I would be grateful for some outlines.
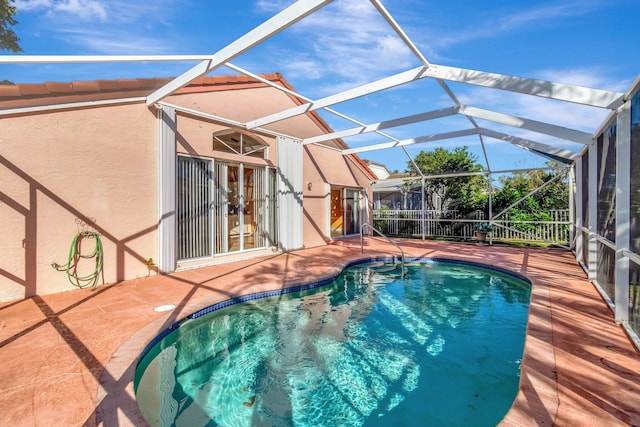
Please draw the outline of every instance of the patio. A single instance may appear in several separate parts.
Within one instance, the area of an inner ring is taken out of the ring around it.
[[[133,375],[138,356],[144,347],[157,333],[191,312],[233,296],[293,285],[336,274],[350,260],[378,255],[395,255],[396,250],[384,241],[368,238],[363,256],[358,237],[335,241],[333,245],[277,254],[162,276],[153,276],[99,287],[95,290],[77,290],[32,298],[0,306],[0,405],[6,409],[0,414],[0,424],[15,426],[104,426],[144,425],[133,396]],[[529,322],[522,367],[520,393],[502,425],[640,425],[640,355],[621,327],[616,324],[612,313],[577,263],[573,254],[568,251],[484,246],[461,244],[398,240],[409,257],[443,257],[476,261],[503,267],[527,276],[533,283]],[[178,308],[168,313],[156,313],[154,307],[174,303]]]

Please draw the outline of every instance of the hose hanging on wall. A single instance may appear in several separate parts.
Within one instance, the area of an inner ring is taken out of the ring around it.
[[[66,271],[69,282],[74,286],[80,288],[84,288],[90,285],[94,288],[97,286],[103,264],[103,250],[102,243],[98,234],[91,231],[83,231],[76,234],[69,251],[68,262],[64,266],[53,262],[52,267],[59,271]],[[79,275],[78,266],[82,259],[90,259],[95,257],[95,269],[91,273],[81,276]],[[88,254],[82,254],[81,248],[83,239],[93,239],[95,243],[94,250]]]

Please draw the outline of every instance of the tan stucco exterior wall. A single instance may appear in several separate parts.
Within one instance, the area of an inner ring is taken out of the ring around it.
[[[267,153],[267,157],[263,159],[257,157],[237,155],[233,153],[217,151],[213,152],[213,133],[230,129],[229,126],[208,122],[192,117],[183,114],[178,112],[176,119],[177,135],[177,153],[218,159],[230,162],[241,162],[264,166],[274,166],[276,157],[275,137],[244,132],[264,143],[268,146]]]
[[[324,244],[330,239],[329,211],[330,205],[330,186],[338,187],[359,188],[366,190],[368,199],[371,200],[370,180],[357,165],[355,161],[347,156],[343,156],[340,152],[315,145],[306,145],[303,164],[305,178],[304,193],[304,238],[305,246],[312,247]],[[312,189],[307,188],[310,182]],[[371,206],[366,207],[370,212]]]
[[[143,103],[135,104],[41,113],[0,118],[0,218],[0,301],[14,300],[37,294],[45,294],[73,289],[64,272],[53,270],[51,263],[65,264],[74,237],[80,228],[76,223],[76,218],[86,223],[96,220],[93,228],[100,233],[104,249],[104,283],[146,275],[148,271],[144,260],[157,257],[157,146],[156,142],[157,126],[154,114]],[[94,247],[92,241],[85,240],[84,250],[91,251]],[[93,271],[92,261],[87,261],[87,271]]]
[[[352,158],[343,155],[337,150],[316,145],[306,145],[303,154],[303,208],[304,212],[303,229],[303,243],[305,247],[313,247],[325,244],[330,241],[329,220],[330,193],[326,184],[337,186],[366,189],[368,200],[372,200],[370,178]],[[274,88],[260,88],[211,93],[207,98],[197,93],[172,96],[167,102],[241,122],[245,122],[296,106],[288,95]],[[189,141],[189,146],[178,145],[179,152],[219,158],[228,161],[244,161],[254,164],[261,164],[260,160],[227,154],[212,152],[211,145],[212,131],[225,128],[178,116],[177,123],[178,132]],[[300,139],[320,135],[328,132],[307,115],[301,115],[264,126],[264,128]],[[276,153],[275,138],[259,135],[269,146],[268,165],[275,165]]]
[[[56,271],[50,264],[65,264],[74,238],[81,230],[98,231],[104,247],[104,267],[100,283],[110,283],[148,275],[148,258],[158,259],[158,125],[155,111],[141,102],[71,110],[49,111],[0,117],[0,282],[0,302],[74,289],[64,272]],[[370,196],[370,178],[356,161],[333,149],[308,144],[303,151],[303,210],[303,243],[305,247],[322,245],[329,241],[329,223],[330,185],[365,189]],[[193,93],[169,96],[165,101],[184,107],[243,122],[296,106],[292,98],[272,87]],[[258,132],[254,134],[269,146],[267,158],[262,159],[212,151],[212,134],[230,126],[179,113],[177,117],[176,149],[178,153],[263,166],[276,167],[276,136]],[[286,135],[302,138],[323,134],[329,130],[317,119],[302,115],[266,126]],[[80,274],[92,271],[95,264],[86,261]],[[83,252],[93,250],[93,241],[84,240]]]

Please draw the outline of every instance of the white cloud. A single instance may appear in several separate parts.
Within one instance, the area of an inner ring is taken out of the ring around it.
[[[139,20],[142,25],[146,21],[157,19],[162,21],[167,16],[171,16],[172,8],[176,4],[176,0],[150,0],[142,2],[135,2],[123,0],[15,0],[15,6],[22,12],[43,13],[51,19],[64,20],[66,24],[73,24],[78,17],[83,21],[95,21],[104,22],[108,20],[110,24],[132,23]],[[82,24],[78,22],[76,26]]]
[[[43,11],[49,14],[58,15],[65,15],[77,17],[84,20],[91,20],[96,19],[104,22],[107,18],[107,9],[103,2],[95,0],[16,0],[15,5],[19,10],[26,11]]]
[[[90,0],[67,0],[65,1],[59,2],[55,10],[61,12],[68,13],[79,17],[86,20],[89,20],[95,17],[102,21],[107,20],[107,12],[104,5],[98,1]]]
[[[159,43],[158,39],[137,34],[121,32],[117,36],[100,31],[85,29],[70,29],[61,33],[66,40],[74,44],[82,46],[92,52],[109,55],[126,54],[132,55],[139,54],[161,54],[166,51],[167,45]]]
[[[89,54],[157,54],[173,52],[179,40],[174,37],[166,38],[166,31],[156,31],[156,27],[171,28],[171,17],[175,12],[176,0],[150,0],[142,2],[134,2],[127,0],[17,0],[16,5],[21,13],[28,13],[38,16],[37,21],[43,32],[48,32],[47,37],[53,40],[62,41],[59,45],[78,53]]]
[[[29,11],[39,9],[46,9],[51,8],[53,4],[53,0],[15,0],[14,4],[17,9],[21,11]]]
[[[284,64],[285,74],[287,78],[296,79],[300,78],[317,80],[322,76],[322,72],[318,68],[317,62],[312,59],[306,59],[301,54],[299,57],[291,59]]]
[[[423,41],[433,53],[454,45],[480,39],[502,36],[515,30],[519,31],[537,26],[559,22],[570,17],[582,16],[592,12],[598,5],[597,1],[581,1],[575,2],[553,3],[522,10],[516,12],[499,14],[499,11],[492,10],[491,15],[485,14],[478,14],[478,21],[457,31],[443,31],[436,26]]]
[[[599,68],[591,67],[593,68],[577,68],[557,70],[550,69],[546,70],[542,70],[537,73],[538,78],[545,80],[593,88],[624,92],[631,83],[629,80],[619,81],[611,80],[610,75],[607,71]]]
[[[345,89],[369,81],[375,80],[393,72],[417,65],[417,61],[410,51],[370,3],[357,0],[346,0],[332,3],[314,14],[305,18],[292,28],[294,44],[303,46],[306,53],[302,54],[295,46],[280,47],[279,58],[287,58],[281,65],[286,76],[295,77],[300,76],[300,64],[304,64],[306,71],[303,77],[309,80],[320,79],[334,82],[320,86],[324,93],[331,93],[340,88]]]
[[[292,0],[260,0],[256,2],[256,6],[259,11],[271,14],[278,12],[282,10],[291,4],[292,4]]]

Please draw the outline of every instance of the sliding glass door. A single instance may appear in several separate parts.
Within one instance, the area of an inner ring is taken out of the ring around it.
[[[275,175],[271,169],[243,164],[234,164],[180,156],[178,162],[178,225],[177,229],[179,246],[178,255],[180,260],[185,260],[272,246],[276,244],[275,216],[276,212],[275,199]]]
[[[361,224],[361,200],[360,202],[361,193],[359,189],[332,187],[330,197],[330,236],[334,237],[359,233],[359,229]]]

